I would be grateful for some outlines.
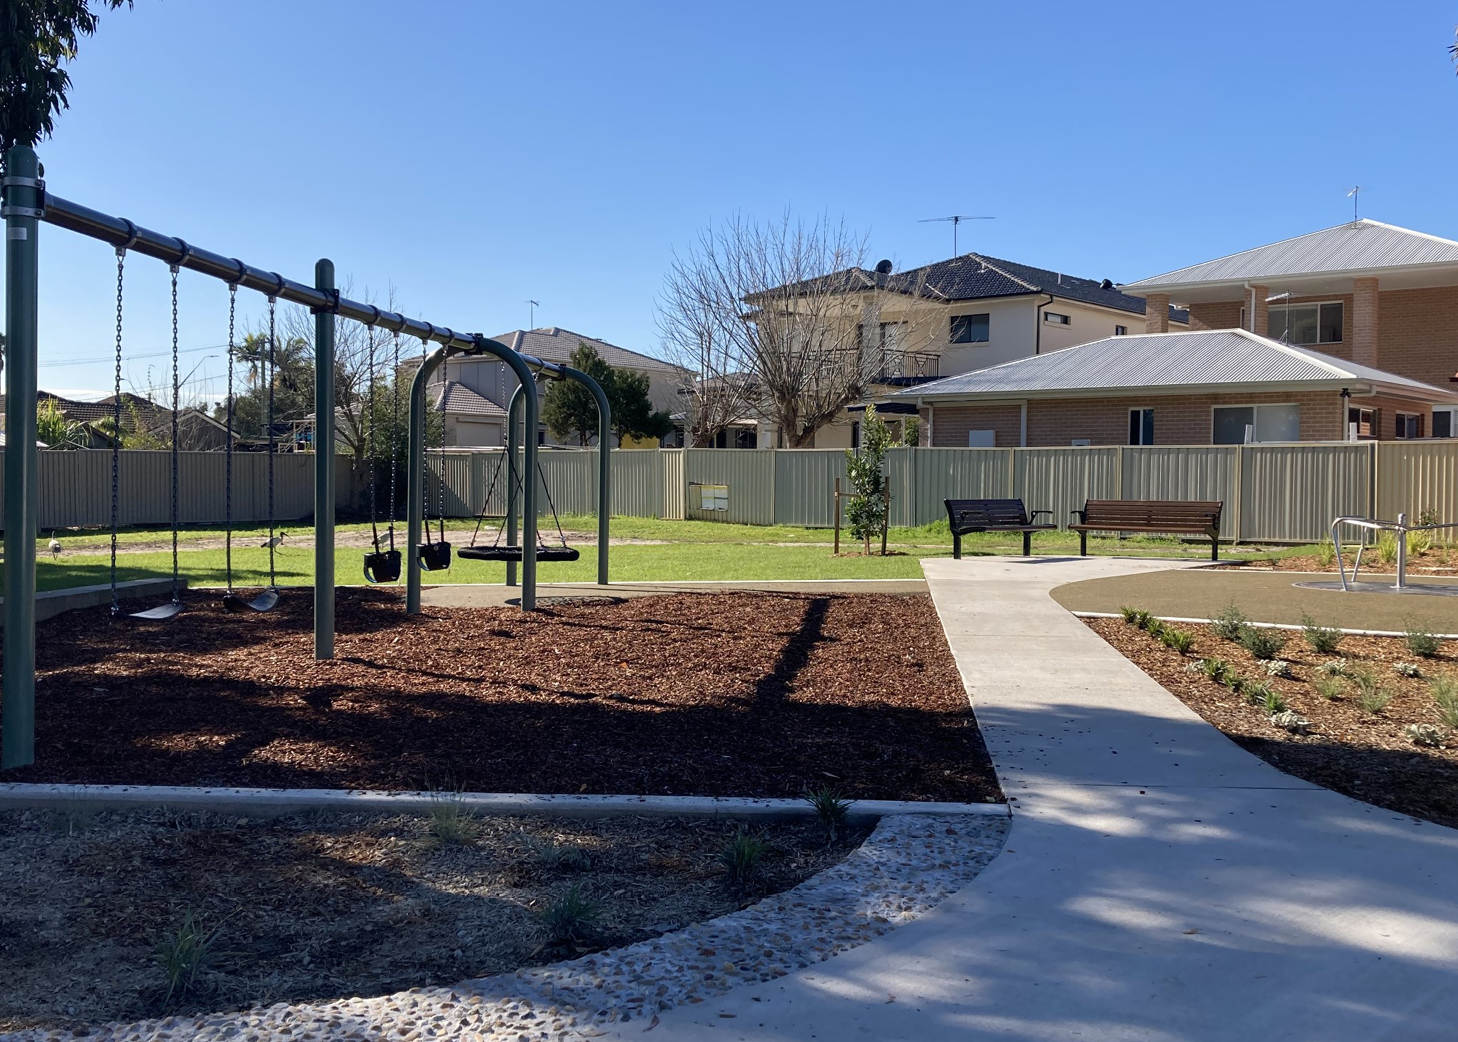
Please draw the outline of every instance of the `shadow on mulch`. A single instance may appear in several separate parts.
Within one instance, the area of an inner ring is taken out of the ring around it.
[[[739,593],[655,597],[524,614],[514,609],[436,609],[408,618],[393,591],[340,590],[335,661],[312,660],[312,600],[306,592],[287,592],[278,609],[265,615],[230,615],[193,593],[185,614],[163,625],[110,620],[105,608],[67,613],[38,626],[37,764],[2,775],[11,781],[592,793],[657,793],[781,797],[798,795],[806,785],[830,781],[857,798],[981,801],[1002,797],[930,599],[887,595],[822,596]]]

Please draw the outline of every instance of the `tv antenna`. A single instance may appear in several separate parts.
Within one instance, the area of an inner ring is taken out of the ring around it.
[[[962,220],[987,220],[996,219],[995,217],[987,216],[955,215],[919,220],[918,223],[951,222],[953,227],[954,251],[954,256],[957,256],[957,229]]]
[[[1347,197],[1353,199],[1353,222],[1359,220],[1358,210],[1359,196],[1360,192],[1371,190],[1370,186],[1364,186],[1356,185],[1347,193]]]
[[[528,329],[534,329],[534,308],[537,306],[541,306],[540,302],[533,299],[529,299],[526,301],[529,305],[529,324]]]

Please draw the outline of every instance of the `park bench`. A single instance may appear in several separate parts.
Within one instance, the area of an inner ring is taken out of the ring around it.
[[[1072,511],[1079,523],[1070,524],[1069,529],[1080,533],[1080,555],[1087,555],[1087,533],[1094,530],[1124,532],[1147,532],[1206,535],[1211,539],[1211,561],[1218,561],[1218,540],[1222,502],[1197,501],[1119,500],[1088,500],[1084,509]]]
[[[1021,532],[1023,537],[1023,556],[1031,556],[1031,536],[1032,532],[1056,529],[1056,525],[1049,523],[1033,523],[1037,516],[1044,514],[1051,516],[1051,510],[1036,510],[1028,514],[1021,499],[949,499],[944,501],[948,514],[953,541],[953,559],[961,558],[961,537],[965,534],[979,532]]]

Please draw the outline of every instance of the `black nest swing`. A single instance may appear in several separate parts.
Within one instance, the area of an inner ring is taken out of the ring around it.
[[[523,489],[523,484],[510,451],[506,451],[499,457],[484,500],[483,507],[469,545],[458,550],[458,556],[464,559],[492,562],[518,562],[524,560],[524,548],[519,545],[500,543],[505,527],[503,516],[487,514],[492,495],[504,466],[509,467],[511,483],[519,496]],[[557,544],[548,544],[541,539],[539,529],[535,557],[537,561],[571,562],[580,559],[580,552],[567,544],[544,474],[538,462],[537,469],[559,539]],[[492,543],[478,545],[476,541],[483,523],[488,517],[502,522]]]

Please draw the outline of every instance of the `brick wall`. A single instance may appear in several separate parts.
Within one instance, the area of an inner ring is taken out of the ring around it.
[[[1335,392],[1307,392],[1291,394],[1237,394],[1150,396],[1028,401],[1028,446],[1066,446],[1076,439],[1088,439],[1094,445],[1119,445],[1128,443],[1129,410],[1137,408],[1154,408],[1154,437],[1156,445],[1199,445],[1212,443],[1212,408],[1216,405],[1249,405],[1291,403],[1300,405],[1300,441],[1340,440],[1346,431],[1341,397]],[[933,428],[933,444],[938,447],[966,447],[968,429],[995,429],[997,447],[1017,447],[1022,420],[1019,406],[997,405],[977,406],[937,406]],[[1393,402],[1372,398],[1370,407],[1379,409],[1378,429],[1383,440],[1393,438]],[[1417,406],[1403,406],[1403,411],[1421,411]],[[1430,415],[1425,422],[1425,430],[1430,430]]]
[[[1019,447],[1021,437],[1021,405],[1001,403],[982,406],[937,406],[934,410],[932,422],[932,444],[936,447],[968,447],[968,431],[991,429],[996,431],[996,447]]]
[[[1145,333],[1160,333],[1169,331],[1169,315],[1170,295],[1163,293],[1151,293],[1146,296],[1145,327]]]
[[[1241,328],[1240,314],[1242,305],[1240,301],[1222,301],[1220,302],[1197,303],[1189,305],[1190,321],[1189,328],[1193,330],[1224,329]]]

